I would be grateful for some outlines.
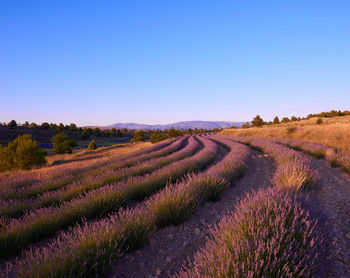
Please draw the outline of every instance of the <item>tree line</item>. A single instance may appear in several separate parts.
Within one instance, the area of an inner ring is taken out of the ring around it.
[[[344,110],[346,111],[339,111],[334,110],[327,112],[323,112],[315,114],[308,114],[307,117],[298,117],[294,116],[290,117],[292,118],[284,117],[280,120],[278,116],[273,117],[275,118],[271,121],[267,122],[262,119],[260,115],[256,115],[251,122],[247,122],[241,126],[243,128],[256,127],[260,127],[264,125],[268,125],[284,123],[293,122],[308,119],[315,117],[319,117],[319,118],[316,122],[317,124],[321,124],[323,122],[321,118],[323,117],[327,118],[341,116],[345,116],[350,115],[350,111]]]

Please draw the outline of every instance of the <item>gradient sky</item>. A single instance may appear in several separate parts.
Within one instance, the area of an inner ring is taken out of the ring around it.
[[[259,114],[266,120],[270,120],[275,116],[300,116],[333,109],[341,110],[350,109],[350,1],[331,0],[327,1],[249,1],[245,0],[235,1],[175,0],[171,1],[125,0],[102,1],[46,0],[0,0],[0,122],[16,121],[69,123],[73,122],[79,125],[104,125],[120,122],[155,123],[167,123],[185,120],[212,120],[247,121]]]

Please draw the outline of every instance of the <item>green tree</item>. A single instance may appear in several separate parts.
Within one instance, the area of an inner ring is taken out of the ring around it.
[[[150,137],[151,144],[152,142],[153,144],[161,141],[166,139],[167,137],[167,135],[163,132],[159,130],[155,131],[154,131]]]
[[[88,128],[84,128],[82,132],[82,139],[88,139],[90,136],[90,132]]]
[[[281,121],[283,123],[288,123],[290,121],[288,117],[283,117]]]
[[[255,127],[261,127],[264,123],[263,119],[258,115],[256,115],[256,116],[252,121],[252,126]]]
[[[179,136],[182,136],[182,132],[178,129],[176,129],[172,127],[171,127],[168,133],[169,138],[175,138]]]
[[[38,127],[39,126],[35,123],[33,121],[30,125],[30,128],[34,128],[33,129]]]
[[[42,127],[40,128],[46,130],[50,128],[50,127],[49,123],[45,122],[43,122],[40,127]]]
[[[73,131],[77,131],[78,129],[79,128],[75,125],[77,124],[71,123],[69,127],[69,129]]]
[[[11,128],[16,128],[17,126],[17,122],[15,120],[11,120],[8,124],[8,127]]]
[[[97,149],[97,145],[94,139],[89,143],[88,148],[88,150],[93,150]]]
[[[53,144],[53,148],[57,154],[70,153],[72,153],[72,147],[78,146],[76,141],[69,138],[64,132],[60,132],[52,137],[51,141]]]
[[[273,124],[279,124],[280,122],[278,115],[277,117],[276,115],[273,121]]]
[[[241,128],[250,128],[251,126],[249,122],[247,122],[241,126],[243,127]]]
[[[27,121],[22,125],[25,127],[30,127],[30,125],[28,121]]]
[[[114,128],[113,127],[110,131],[110,134],[115,137],[117,134],[117,130]]]
[[[145,141],[145,136],[142,130],[137,130],[139,131],[135,131],[134,134],[133,138],[129,141],[132,143],[143,141]]]
[[[7,147],[0,147],[0,170],[2,171],[18,169],[29,169],[34,166],[38,166],[42,165],[46,163],[45,155],[46,155],[45,151],[40,148],[37,141],[33,139],[31,134],[26,134],[22,135],[19,135],[16,139],[11,142],[9,142]]]

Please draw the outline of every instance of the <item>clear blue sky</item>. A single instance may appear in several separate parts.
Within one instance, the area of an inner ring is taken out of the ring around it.
[[[148,1],[116,0],[110,1],[38,0],[0,0],[0,122],[14,120],[21,122],[73,122],[79,125],[105,125],[117,122],[166,123],[184,120],[213,120],[246,121],[259,114],[266,120],[271,120],[274,115],[285,116],[304,116],[311,112],[319,112],[334,109],[350,109],[350,1],[291,1],[213,1],[198,0]]]

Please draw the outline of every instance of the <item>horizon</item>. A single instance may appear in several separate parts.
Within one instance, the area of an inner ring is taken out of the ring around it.
[[[270,122],[276,115],[280,117],[305,117],[310,113],[334,110],[348,110],[350,83],[348,77],[350,73],[350,38],[346,35],[350,28],[349,13],[350,3],[346,1],[294,1],[290,4],[277,1],[254,2],[206,1],[180,1],[169,3],[158,1],[131,1],[120,3],[109,1],[100,2],[92,1],[7,1],[0,2],[0,32],[2,40],[0,47],[0,90],[2,98],[0,113],[0,122],[8,122],[13,119],[20,123],[33,122],[74,123],[79,126],[104,126],[116,123],[168,124],[184,121],[212,121],[247,122],[257,115]]]

